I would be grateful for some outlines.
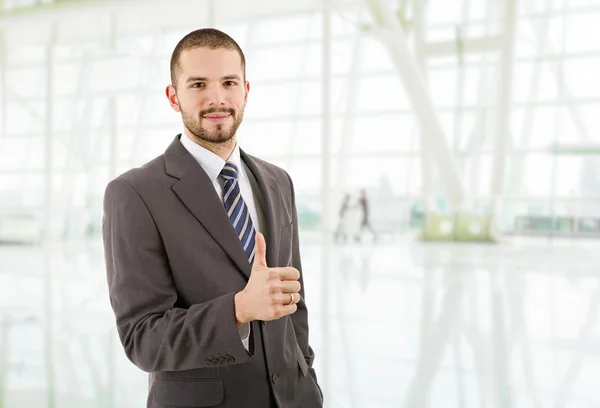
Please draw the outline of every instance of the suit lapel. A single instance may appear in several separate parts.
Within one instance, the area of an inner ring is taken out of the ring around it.
[[[251,156],[247,155],[244,151],[240,149],[240,154],[242,159],[256,179],[261,192],[253,192],[256,194],[261,194],[260,198],[262,198],[261,202],[264,212],[266,223],[266,229],[265,238],[267,246],[267,266],[272,267],[277,266],[277,261],[279,249],[280,233],[280,224],[276,221],[280,219],[280,210],[282,206],[280,195],[278,192],[278,186],[276,181],[266,169],[256,160]]]
[[[251,268],[237,236],[211,181],[202,168],[180,142],[178,135],[165,152],[166,173],[179,179],[171,188],[174,192],[214,239],[237,265],[246,277],[250,276]]]

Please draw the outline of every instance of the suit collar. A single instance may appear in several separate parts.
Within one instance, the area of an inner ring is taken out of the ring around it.
[[[246,176],[241,164],[240,149],[237,143],[230,156],[226,161],[216,154],[191,140],[186,134],[181,134],[180,141],[183,146],[202,167],[209,177],[214,182],[218,178],[226,162],[232,162],[240,169],[239,176],[243,180]]]
[[[180,142],[178,135],[165,152],[165,169],[167,174],[178,179],[171,188],[187,208],[235,263],[246,277],[250,276],[251,269],[238,237],[224,209],[223,204],[207,174]]]
[[[188,209],[229,256],[244,274],[249,277],[251,269],[238,238],[228,217],[208,175],[190,153],[182,144],[180,140],[181,135],[177,135],[165,152],[165,170],[168,175],[178,179],[171,188]],[[267,261],[269,266],[276,265],[279,234],[276,219],[276,209],[280,208],[281,204],[276,181],[266,168],[257,160],[240,149],[240,157],[257,180],[260,191],[254,193],[258,196],[265,214],[266,223],[265,236],[267,244]]]

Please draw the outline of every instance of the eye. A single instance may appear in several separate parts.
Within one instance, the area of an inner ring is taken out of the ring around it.
[[[225,81],[224,84],[226,86],[234,86],[238,84],[234,81]]]
[[[194,88],[201,88],[205,86],[205,84],[201,82],[199,82],[192,84],[191,87]]]

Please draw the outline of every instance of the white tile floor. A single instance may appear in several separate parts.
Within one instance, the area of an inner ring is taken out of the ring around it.
[[[579,241],[515,240],[500,246],[484,244],[425,244],[406,239],[375,246],[350,245],[331,249],[325,269],[320,246],[307,236],[302,246],[307,300],[310,309],[312,345],[317,355],[316,368],[326,392],[327,407],[487,408],[530,407],[574,408],[600,406],[597,384],[600,377],[600,326],[597,322],[600,296],[600,241]],[[49,249],[0,245],[0,375],[0,407],[47,408],[55,398],[55,407],[136,408],[145,406],[146,377],[125,359],[115,334],[113,316],[108,303],[101,245],[97,243],[67,244]]]

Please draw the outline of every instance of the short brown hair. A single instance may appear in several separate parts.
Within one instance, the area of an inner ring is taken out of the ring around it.
[[[173,86],[177,88],[177,79],[178,73],[181,69],[180,60],[180,56],[183,51],[203,47],[214,49],[225,49],[237,51],[240,55],[244,79],[245,80],[246,75],[245,68],[246,64],[244,54],[240,47],[234,39],[225,33],[219,30],[211,28],[203,28],[191,32],[181,39],[175,48],[171,56],[170,67],[171,81]]]

